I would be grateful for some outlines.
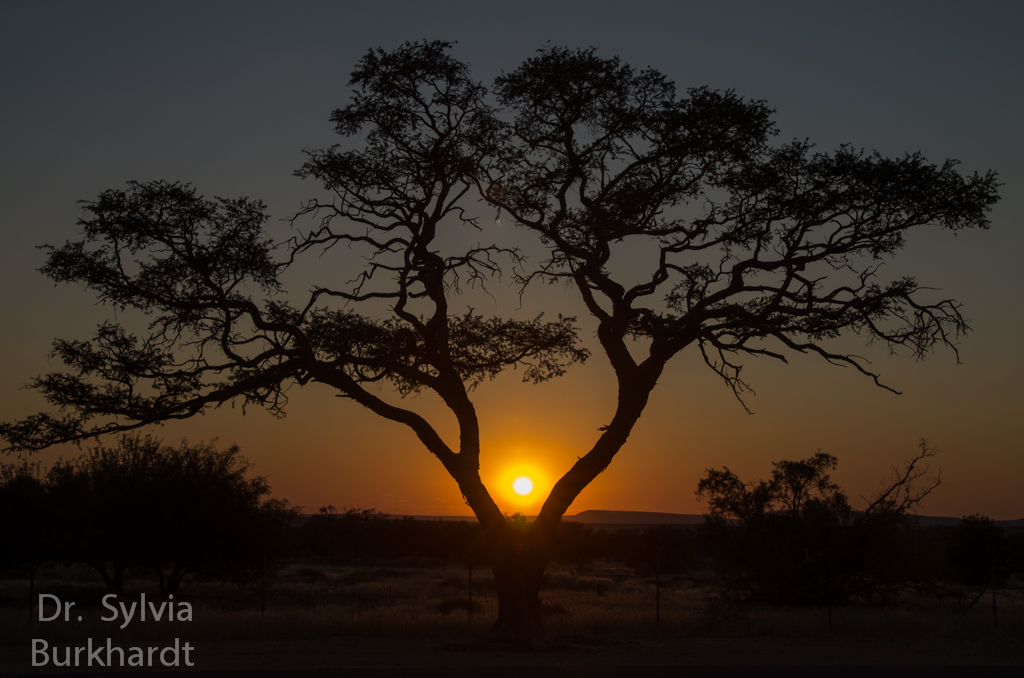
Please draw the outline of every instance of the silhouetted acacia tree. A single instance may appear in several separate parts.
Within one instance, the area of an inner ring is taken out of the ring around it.
[[[261,568],[266,551],[274,552],[293,512],[284,501],[268,498],[270,488],[264,477],[246,478],[251,468],[236,445],[220,451],[211,443],[165,445],[153,437],[124,436],[114,448],[97,446],[75,461],[56,463],[46,477],[52,515],[60,517],[51,526],[63,560],[87,563],[99,573],[108,586],[123,592],[125,570],[129,567],[155,571],[163,594],[175,593],[186,575],[218,580],[239,580]]]
[[[319,217],[318,227],[276,249],[264,232],[265,206],[254,200],[204,199],[186,185],[154,182],[106,192],[85,205],[84,240],[53,248],[43,272],[56,281],[84,284],[110,304],[151,314],[150,332],[138,337],[108,322],[93,341],[57,341],[54,351],[70,371],[42,376],[32,383],[57,409],[0,428],[12,449],[31,449],[193,415],[234,398],[281,413],[288,385],[325,384],[376,414],[409,427],[452,476],[483,527],[500,599],[495,635],[526,643],[541,635],[538,593],[562,514],[623,446],[669,360],[691,346],[739,397],[746,388],[739,371],[745,354],[785,359],[787,352],[810,352],[879,380],[866,362],[831,346],[829,340],[848,332],[923,356],[937,345],[950,345],[967,327],[954,300],[931,301],[913,278],[879,279],[879,264],[899,251],[909,230],[929,225],[954,230],[987,226],[986,213],[997,198],[995,174],[961,176],[952,160],[935,167],[916,154],[892,160],[846,147],[832,154],[815,153],[805,141],[772,145],[771,108],[728,92],[694,89],[680,97],[666,76],[582,51],[549,47],[495,81],[492,98],[441,41],[368,52],[351,76],[352,102],[331,117],[347,145],[312,151],[298,174],[319,181],[332,197],[310,202],[300,215]],[[518,320],[491,318],[451,306],[451,295],[463,285],[487,282],[504,268],[522,284],[537,280],[568,283],[584,302],[617,380],[617,402],[598,438],[554,487],[518,554],[504,516],[479,478],[480,430],[471,390],[507,368],[520,368],[526,381],[544,382],[586,358],[573,318]],[[333,254],[338,245],[364,250],[369,261],[353,283],[350,269],[315,285],[306,300],[292,305],[278,296],[280,272],[306,255]],[[515,250],[488,243],[489,232],[469,209],[480,197],[547,247],[548,257],[532,268]],[[459,441],[445,441],[430,423],[377,388],[385,383],[404,395],[427,389],[440,397],[458,421]],[[640,245],[654,250],[654,267],[635,285],[635,272],[617,273],[612,256]]]

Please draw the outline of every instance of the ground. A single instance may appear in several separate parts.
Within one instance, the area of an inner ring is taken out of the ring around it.
[[[31,667],[30,640],[38,637],[59,648],[112,639],[114,646],[165,646],[177,638],[193,645],[195,666],[179,672],[194,677],[286,676],[290,678],[417,676],[512,676],[530,678],[561,675],[630,676],[678,675],[682,666],[688,678],[756,675],[760,678],[817,676],[826,665],[830,676],[865,675],[865,665],[874,676],[1003,676],[1024,675],[1024,589],[1000,592],[997,629],[993,629],[990,594],[985,594],[965,613],[970,591],[953,601],[908,598],[901,607],[883,608],[850,602],[834,608],[830,627],[827,607],[766,607],[738,603],[694,575],[661,578],[660,617],[655,617],[655,582],[620,565],[596,563],[570,569],[552,568],[543,597],[547,629],[563,638],[599,639],[606,645],[571,651],[524,653],[507,648],[461,651],[440,650],[484,634],[497,610],[489,572],[473,572],[473,615],[467,615],[468,572],[464,567],[416,561],[402,565],[291,565],[276,574],[267,587],[264,615],[259,585],[195,584],[175,595],[176,604],[190,600],[195,610],[191,621],[133,621],[122,630],[118,623],[102,620],[101,597],[109,593],[89,570],[55,569],[40,574],[34,591],[76,601],[84,621],[30,621],[25,596],[30,582],[19,578],[0,580],[0,675],[34,675],[54,672],[53,667]],[[117,600],[131,603],[153,584],[143,577],[130,583],[135,588]],[[151,590],[146,601],[161,600]],[[987,667],[982,673],[963,667]]]
[[[711,638],[683,639],[661,638],[629,641],[620,646],[573,652],[523,653],[504,651],[449,652],[439,650],[435,639],[366,639],[349,637],[311,640],[239,641],[196,641],[196,667],[180,673],[191,675],[208,671],[253,674],[286,669],[281,675],[301,675],[307,670],[345,670],[341,675],[501,675],[562,675],[659,675],[659,667],[721,667],[721,671],[691,672],[687,675],[749,675],[735,667],[756,667],[831,666],[1024,667],[1024,639],[955,639],[938,637],[906,639],[852,638]],[[4,646],[0,648],[0,675],[38,674],[48,672],[30,668],[26,647]],[[914,675],[905,668],[895,673],[904,677]],[[1001,672],[981,671],[975,675],[1001,675]],[[929,676],[942,675],[930,668]]]

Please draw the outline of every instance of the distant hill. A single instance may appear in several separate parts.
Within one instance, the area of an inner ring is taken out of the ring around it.
[[[678,525],[695,525],[704,522],[704,515],[635,511],[585,510],[577,514],[564,516],[562,520],[592,525],[655,525],[659,524]],[[958,525],[961,521],[960,517],[917,516],[918,524],[922,526],[941,525]],[[475,521],[475,516],[430,516],[390,515],[391,520],[409,518],[418,520],[465,521]],[[1002,527],[1015,527],[1024,528],[1024,518],[1013,520],[995,520],[995,525]],[[312,514],[305,514],[296,518],[292,524],[297,527],[312,519]],[[532,520],[537,516],[528,516]]]
[[[585,510],[573,516],[566,515],[563,520],[591,524],[622,525],[639,525],[662,524],[691,525],[703,523],[704,519],[703,515],[652,512],[626,511]],[[957,525],[963,520],[959,517],[917,516],[918,524],[922,526],[939,525]],[[994,520],[995,525],[1002,527],[1024,527],[1024,518],[1015,520]]]
[[[587,524],[634,525],[669,524],[681,524],[690,525],[704,523],[704,515],[665,513],[657,512],[593,510],[586,510],[572,516],[566,515],[563,520]]]
[[[585,510],[575,515],[565,515],[562,520],[589,524],[620,525],[644,525],[665,524],[692,525],[702,523],[704,519],[702,515],[696,515],[654,512],[630,511]],[[475,520],[474,516],[417,516],[391,515],[392,519],[410,518],[420,520],[467,521]],[[537,516],[527,516],[528,520],[532,521]]]
[[[923,516],[917,516],[918,524],[922,526],[937,525],[958,525],[963,519],[959,517],[945,517]],[[1024,527],[1024,519],[1017,519],[1015,520],[997,520],[993,521],[996,526],[1001,527]]]

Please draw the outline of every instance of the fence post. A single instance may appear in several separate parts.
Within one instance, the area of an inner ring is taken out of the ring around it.
[[[997,586],[996,575],[996,565],[994,559],[992,563],[991,575],[992,601],[993,630],[996,630],[997,620],[997,614],[996,591]]]
[[[828,605],[828,627],[831,632],[832,629],[832,592],[833,582],[831,576],[830,559],[831,561],[831,550],[826,556],[826,593]]]
[[[30,580],[29,603],[28,607],[29,611],[30,622],[32,622],[33,602],[35,596],[34,591],[35,566],[36,556],[36,539],[33,533],[31,548],[30,563]]]
[[[261,586],[261,621],[265,619],[266,599],[266,582],[267,556],[266,549],[263,550],[263,562]]]
[[[656,560],[656,630],[660,630],[660,555]]]

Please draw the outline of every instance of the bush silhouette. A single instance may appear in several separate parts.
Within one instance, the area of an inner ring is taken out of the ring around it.
[[[265,477],[246,478],[251,467],[236,445],[219,451],[212,442],[165,447],[156,437],[124,436],[115,447],[95,447],[76,460],[58,463],[47,473],[48,502],[54,514],[63,517],[50,525],[56,556],[65,561],[85,563],[96,569],[108,586],[123,592],[125,572],[129,567],[155,571],[163,594],[175,593],[188,574],[210,579],[241,580],[263,566],[264,554],[276,554],[289,519],[296,514],[285,501],[267,498],[271,489]]]

